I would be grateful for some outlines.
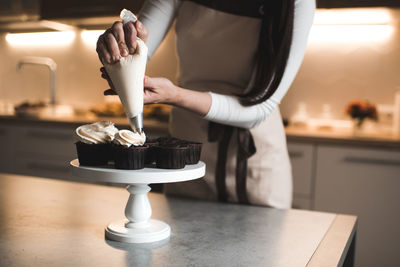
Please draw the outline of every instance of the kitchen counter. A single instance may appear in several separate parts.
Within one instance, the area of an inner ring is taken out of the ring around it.
[[[395,136],[388,133],[372,132],[374,133],[368,132],[358,135],[356,135],[350,130],[324,129],[326,130],[307,128],[303,128],[291,126],[285,128],[288,141],[299,142],[308,142],[329,144],[342,145],[347,145],[364,146],[380,148],[386,148],[398,150],[400,149],[400,136]],[[123,117],[99,117],[92,115],[76,115],[65,117],[43,117],[37,118],[27,117],[23,117],[7,114],[0,114],[0,123],[16,124],[41,125],[48,125],[77,127],[77,126],[102,120],[109,120],[115,123],[118,128],[125,128],[129,127],[128,120]],[[150,119],[144,118],[144,128],[153,131],[167,135],[168,133],[168,122],[155,119]]]
[[[346,130],[328,129],[324,130],[308,128],[302,128],[291,126],[285,128],[286,135],[288,141],[297,142],[305,142],[329,144],[340,145],[363,146],[400,150],[400,136],[394,136],[393,134],[385,132],[367,132],[355,135],[352,130]]]
[[[172,234],[169,240],[151,244],[125,244],[104,239],[104,227],[111,221],[121,218],[128,194],[124,189],[38,178],[3,174],[0,178],[0,261],[2,266],[292,266],[339,266],[351,263],[353,252],[356,227],[356,217],[347,215],[296,210],[280,210],[262,207],[207,202],[169,197],[159,194],[149,193],[153,211],[153,218],[163,220],[171,226]]]
[[[17,124],[40,125],[46,125],[63,126],[67,125],[73,127],[77,127],[83,124],[93,123],[97,121],[106,120],[112,121],[118,127],[129,127],[129,122],[127,118],[123,117],[99,117],[91,114],[67,116],[63,117],[59,116],[55,117],[49,116],[34,117],[26,116],[4,115],[0,115],[0,123]],[[168,122],[155,119],[150,119],[144,118],[144,128],[160,132],[168,133]]]
[[[351,130],[338,130],[334,129],[322,130],[290,126],[285,128],[286,134],[288,141],[299,142],[309,142],[335,144],[375,147],[380,148],[400,149],[400,136],[394,136],[388,133],[367,133],[359,135],[355,135]],[[21,117],[13,115],[0,114],[0,123],[19,124],[23,123],[33,125],[68,125],[74,127],[84,124],[102,120],[109,120],[115,123],[119,127],[128,127],[128,119],[121,117],[99,117],[92,115],[76,115],[65,117],[42,117],[38,118],[26,117]],[[155,119],[148,119],[144,118],[144,127],[152,131],[156,131],[160,133],[168,134],[168,122]]]

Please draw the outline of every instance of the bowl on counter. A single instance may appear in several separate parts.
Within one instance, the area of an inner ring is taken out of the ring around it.
[[[72,106],[68,105],[57,104],[53,105],[40,101],[38,102],[25,102],[15,106],[14,109],[16,116],[36,118],[45,117],[61,117],[70,116],[74,115],[74,110]]]

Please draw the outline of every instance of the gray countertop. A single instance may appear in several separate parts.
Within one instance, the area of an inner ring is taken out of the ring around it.
[[[296,210],[280,210],[261,207],[215,203],[169,197],[159,194],[149,194],[153,210],[152,218],[163,220],[171,226],[172,232],[169,240],[151,244],[126,244],[105,240],[104,229],[109,222],[122,219],[128,195],[127,191],[123,189],[30,177],[2,174],[0,178],[0,266],[7,266],[292,266],[304,266],[312,261],[313,255],[317,255],[314,264],[320,259],[330,267],[342,261],[354,233],[356,220],[354,216],[347,216],[348,222],[342,222],[342,226],[338,227],[338,215],[334,214]],[[324,253],[329,250],[329,257]],[[336,257],[332,251],[337,251]]]

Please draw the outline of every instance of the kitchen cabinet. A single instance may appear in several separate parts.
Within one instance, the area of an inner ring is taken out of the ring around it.
[[[13,137],[12,131],[13,130],[8,127],[0,126],[0,171],[8,173],[12,172],[13,168],[13,163],[14,153],[13,146],[15,145],[15,141]]]
[[[119,16],[121,10],[124,8],[131,10],[133,12],[138,12],[145,0],[116,0],[112,1],[106,0],[76,0],[62,1],[46,0],[42,0],[41,7],[41,19],[54,19],[77,18],[93,17],[114,16]]]
[[[74,142],[76,141],[73,134],[74,127],[68,124],[55,127],[52,125],[16,124],[5,125],[0,126],[0,145],[2,149],[0,156],[0,172],[20,174],[32,176],[36,176],[66,180],[70,180],[77,181],[78,179],[71,174],[68,168],[69,161],[76,157]]]
[[[14,120],[5,120],[0,123],[0,172],[18,174],[84,182],[90,182],[72,175],[68,167],[71,160],[77,157],[75,145],[76,139],[74,133],[77,126],[91,122],[93,121],[79,122],[70,122],[66,123],[39,121],[29,121],[29,119]],[[145,120],[146,133],[149,138],[154,138],[167,135],[167,124],[157,121]],[[153,192],[161,192],[163,186],[155,183],[152,187]],[[128,128],[128,125],[121,125],[117,124],[118,129]],[[116,186],[121,186],[120,184],[106,183],[101,184]]]
[[[20,174],[53,178],[73,180],[73,177],[66,166],[68,166],[68,162],[76,156],[74,144],[75,140],[73,134],[73,129],[70,127],[32,126],[13,125],[6,128],[9,136],[5,139],[8,142],[13,139],[12,145],[7,148],[8,152],[13,156],[9,158],[14,163],[9,172]],[[2,164],[2,169],[8,167]]]
[[[16,170],[12,173],[14,173],[32,176],[46,177],[48,178],[68,180],[77,180],[71,175],[68,167],[70,159],[53,159],[42,157],[28,157],[22,156],[15,159],[15,164]]]
[[[317,211],[337,212],[356,215],[359,220],[359,224],[356,251],[356,266],[400,266],[400,255],[398,251],[398,241],[400,237],[399,227],[400,223],[400,215],[398,206],[400,202],[400,151],[385,149],[375,149],[359,147],[323,145],[318,145],[317,150],[316,181],[314,206]]]
[[[74,137],[74,129],[71,127],[53,127],[49,126],[45,127],[41,126],[31,126],[29,127],[22,127],[14,128],[16,132],[16,135],[19,140],[15,147],[18,155],[38,155],[52,157],[68,157],[70,158],[75,155],[75,149],[73,145],[76,140]]]
[[[314,178],[315,160],[315,155],[316,145],[312,144],[303,143],[295,142],[288,142],[288,150],[291,163],[292,167],[293,183],[293,208],[308,209],[312,209],[313,189]]]
[[[317,0],[317,7],[320,8],[338,8],[357,7],[400,7],[400,1],[396,0]]]
[[[0,1],[0,21],[4,22],[5,21],[9,22],[10,21],[22,20],[25,19],[25,20],[34,18],[38,16],[39,6],[39,0],[11,0],[7,1]]]

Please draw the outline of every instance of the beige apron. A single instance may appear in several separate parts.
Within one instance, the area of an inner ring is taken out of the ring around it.
[[[185,88],[201,91],[210,91],[222,94],[233,94],[243,92],[247,87],[251,78],[254,65],[261,19],[234,15],[212,9],[190,2],[183,2],[178,11],[176,27],[179,62],[179,85]],[[258,152],[248,160],[247,177],[247,192],[250,203],[257,205],[266,205],[278,208],[290,208],[292,197],[292,188],[291,169],[286,144],[285,134],[279,108],[268,116],[266,120],[251,130]],[[170,184],[166,185],[166,193],[210,200],[216,200],[215,171],[218,143],[208,143],[208,122],[197,115],[179,108],[174,108],[171,115],[170,130],[172,136],[189,140],[198,141],[203,143],[201,160],[206,163],[206,174],[204,178],[188,182]],[[229,201],[236,202],[237,198],[235,186],[236,144],[235,132],[229,147],[226,174],[226,181]]]

